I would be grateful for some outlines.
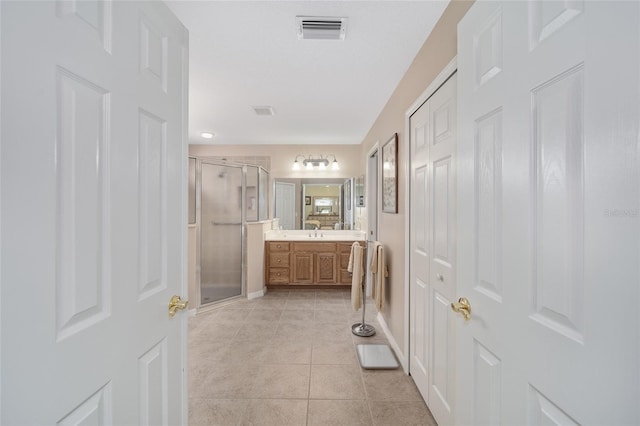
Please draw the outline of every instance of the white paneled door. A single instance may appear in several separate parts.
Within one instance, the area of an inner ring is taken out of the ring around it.
[[[454,73],[409,119],[411,132],[410,146],[411,176],[410,263],[410,350],[409,371],[439,425],[453,422],[455,352],[454,315],[449,306],[456,293],[455,260],[455,198],[456,104],[456,76]]]
[[[530,2],[477,2],[460,23],[458,42],[459,87],[458,198],[458,295],[470,300],[471,320],[457,319],[456,421],[460,424],[488,425],[589,424],[631,425],[640,423],[640,387],[638,229],[639,171],[639,4],[635,2],[534,1]]]
[[[187,32],[162,3],[91,1],[2,2],[0,6],[2,50],[1,159],[1,328],[1,423],[9,425],[80,424],[172,425],[186,423],[186,378],[185,373],[186,315],[168,316],[170,297],[185,294],[186,175],[186,124]]]

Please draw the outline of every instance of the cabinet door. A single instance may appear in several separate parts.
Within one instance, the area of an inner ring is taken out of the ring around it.
[[[292,283],[297,284],[313,284],[314,254],[306,252],[294,252],[292,255]]]
[[[316,283],[329,284],[333,284],[337,283],[337,255],[334,251],[334,253],[318,253],[316,256],[317,263],[315,267],[315,273]]]

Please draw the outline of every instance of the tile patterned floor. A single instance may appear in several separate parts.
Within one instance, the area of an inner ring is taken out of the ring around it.
[[[411,379],[400,370],[363,370],[358,363],[355,347],[357,343],[386,343],[386,339],[375,319],[375,310],[372,304],[367,305],[367,321],[376,326],[378,334],[367,339],[352,335],[350,325],[361,320],[361,312],[352,311],[347,290],[293,290],[289,291],[271,291],[265,297],[251,301],[244,300],[192,317],[189,324],[190,380],[189,424],[197,425],[437,425]]]

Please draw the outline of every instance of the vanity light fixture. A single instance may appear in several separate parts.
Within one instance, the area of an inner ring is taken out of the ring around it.
[[[303,155],[297,155],[294,160],[292,170],[296,171],[301,170],[301,165],[305,170],[311,171],[316,168],[321,171],[326,171],[328,167],[331,163],[331,170],[339,170],[339,165],[336,158],[334,154],[329,155],[325,156],[320,155],[320,156],[316,158],[312,155],[305,156]],[[330,157],[332,157],[334,161],[330,161]]]

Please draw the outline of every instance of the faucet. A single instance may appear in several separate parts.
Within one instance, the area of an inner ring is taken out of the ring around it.
[[[314,237],[317,238],[317,226],[314,231]]]

